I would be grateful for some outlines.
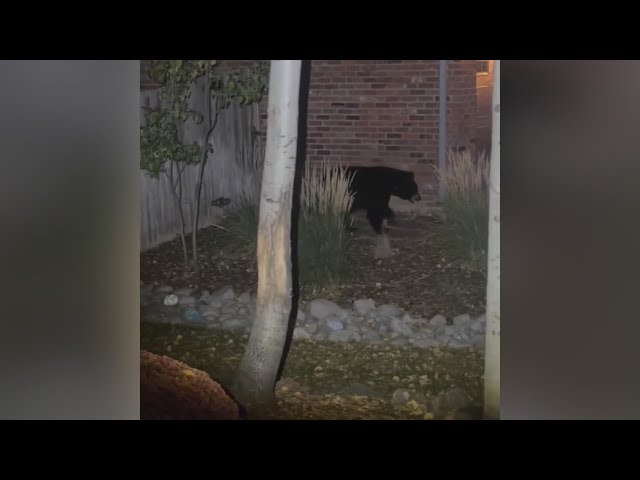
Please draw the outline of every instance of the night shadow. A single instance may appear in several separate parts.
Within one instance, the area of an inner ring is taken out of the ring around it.
[[[295,175],[294,180],[292,204],[291,231],[291,254],[292,276],[292,308],[288,323],[287,333],[276,381],[280,380],[290,348],[297,318],[300,288],[299,280],[298,245],[298,232],[301,186],[306,163],[307,127],[307,118],[311,71],[311,60],[302,60],[301,70],[299,100],[298,135]]]

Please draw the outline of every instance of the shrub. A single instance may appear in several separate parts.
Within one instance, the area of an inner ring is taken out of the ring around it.
[[[301,207],[299,223],[299,261],[300,281],[304,286],[322,287],[340,282],[346,270],[345,255],[349,234],[346,228],[351,222],[350,208],[354,199],[348,188],[351,179],[340,165],[324,162],[317,166],[307,168],[302,184],[301,195]]]
[[[448,154],[448,162],[444,170],[436,169],[436,175],[445,188],[445,195],[443,201],[443,211],[445,218],[443,230],[443,246],[448,253],[452,260],[460,262],[462,266],[472,270],[485,270],[487,259],[488,225],[488,181],[489,163],[487,155],[483,152],[479,153],[476,160],[472,158],[470,152],[454,152],[450,150]]]
[[[234,212],[225,218],[222,225],[233,237],[234,242],[241,242],[249,250],[255,252],[257,247],[257,236],[259,220],[259,208],[256,204],[248,202],[243,202]]]

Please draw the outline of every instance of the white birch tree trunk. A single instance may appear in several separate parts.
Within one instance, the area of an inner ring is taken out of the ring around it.
[[[484,379],[484,418],[489,419],[500,419],[500,413],[500,60],[495,60],[492,107],[492,141],[490,171],[488,259],[487,293],[485,366]]]
[[[258,280],[256,317],[240,367],[236,384],[236,396],[247,405],[262,405],[271,403],[274,399],[274,390],[277,374],[284,348],[289,318],[292,306],[291,229],[292,198],[295,172],[298,128],[298,104],[301,68],[301,60],[272,60],[270,73],[266,153],[263,171],[257,246]]]

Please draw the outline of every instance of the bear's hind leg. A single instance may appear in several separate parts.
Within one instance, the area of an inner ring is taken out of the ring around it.
[[[383,222],[385,219],[384,210],[380,209],[369,209],[367,212],[367,217],[377,236],[377,244],[374,250],[374,258],[386,258],[392,255],[392,253],[388,236],[383,227]]]
[[[396,221],[395,213],[393,210],[387,207],[386,210],[384,218],[385,219],[384,226],[391,225],[395,225],[395,219]]]

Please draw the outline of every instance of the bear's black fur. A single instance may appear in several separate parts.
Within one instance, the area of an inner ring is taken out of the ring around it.
[[[358,167],[350,166],[345,169],[348,176],[352,178],[350,186],[350,190],[354,195],[351,211],[366,210],[369,223],[378,235],[382,235],[384,220],[392,220],[393,212],[389,207],[389,200],[392,195],[411,202],[419,201],[421,197],[414,177],[414,173],[410,171],[405,171],[389,167]]]

